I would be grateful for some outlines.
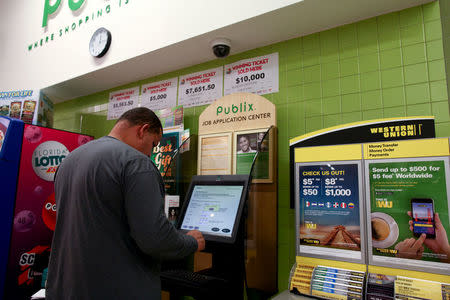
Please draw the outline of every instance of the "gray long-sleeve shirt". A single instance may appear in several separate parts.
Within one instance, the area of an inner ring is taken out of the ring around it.
[[[57,222],[52,245],[47,283],[46,298],[51,300],[74,299],[160,299],[160,263],[162,259],[180,258],[194,252],[197,248],[197,243],[193,237],[179,233],[164,215],[163,204],[164,187],[160,173],[148,157],[126,144],[111,137],[103,137],[78,148],[68,155],[60,166],[55,179],[55,188],[57,211]]]

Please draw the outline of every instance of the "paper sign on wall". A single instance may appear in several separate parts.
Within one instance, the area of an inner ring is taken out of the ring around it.
[[[182,105],[185,107],[190,107],[204,105],[211,103],[222,96],[223,86],[223,67],[216,68],[190,74],[184,76],[180,76],[179,84],[178,105]]]
[[[142,86],[142,93],[140,97],[141,101],[141,106],[146,107],[152,110],[160,110],[166,108],[170,108],[176,106],[177,88],[177,78],[174,78],[166,80],[150,83]]]
[[[133,87],[135,88],[126,89],[110,93],[109,98],[108,108],[107,119],[108,120],[118,119],[123,113],[130,109],[134,108],[138,106],[139,87]]]
[[[240,92],[247,92],[262,95],[264,94],[275,93],[279,91],[279,72],[278,53],[274,53],[272,54],[239,61],[225,66],[224,95]]]

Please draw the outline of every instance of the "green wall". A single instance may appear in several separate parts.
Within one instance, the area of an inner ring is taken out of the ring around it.
[[[443,40],[445,61],[447,77],[447,88],[449,94],[450,92],[450,76],[448,76],[448,75],[450,71],[450,1],[446,0],[441,0],[440,3],[441,18],[442,28]]]
[[[447,82],[442,33],[442,28],[450,27],[448,12],[445,24],[441,22],[439,1],[428,4],[294,39],[235,55],[222,60],[213,61],[116,88],[117,90],[220,66],[242,59],[279,52],[280,92],[263,96],[276,104],[278,125],[279,202],[278,207],[278,285],[280,291],[286,289],[290,269],[295,260],[295,228],[294,211],[289,208],[289,139],[316,130],[344,123],[379,118],[432,115],[436,117],[437,137],[450,136],[450,124]],[[83,110],[107,103],[110,90],[55,105],[55,127],[73,131],[79,131],[99,137],[108,133],[114,122],[106,120],[105,115],[83,114]],[[198,117],[205,107],[197,107],[185,109],[185,127],[196,133],[198,128]],[[446,48],[447,66],[450,60],[450,47]],[[84,120],[80,127],[80,115]],[[448,0],[445,5],[450,12]]]

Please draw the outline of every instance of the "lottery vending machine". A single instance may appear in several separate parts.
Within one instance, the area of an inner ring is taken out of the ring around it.
[[[0,299],[28,299],[34,293],[42,287],[45,276],[56,219],[56,209],[54,191],[54,175],[58,166],[67,155],[76,148],[90,141],[93,137],[70,132],[26,124],[23,121],[7,117],[0,117],[0,243]]]

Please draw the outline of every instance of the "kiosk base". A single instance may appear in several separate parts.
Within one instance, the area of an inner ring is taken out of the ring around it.
[[[166,270],[161,273],[161,278],[162,290],[170,292],[170,299],[177,299],[181,296],[193,296],[196,300],[207,299],[243,299],[244,293],[244,251],[243,239],[240,237],[235,244],[228,245],[221,243],[208,243],[206,251],[212,253],[212,268],[194,272],[183,269],[172,269]]]

